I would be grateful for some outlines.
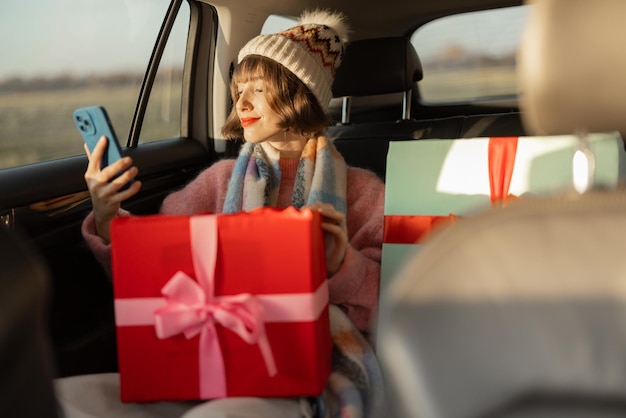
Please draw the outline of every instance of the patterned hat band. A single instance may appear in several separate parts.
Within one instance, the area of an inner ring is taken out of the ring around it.
[[[247,55],[257,55],[269,58],[279,63],[291,71],[308,87],[318,100],[323,109],[327,109],[332,97],[332,87],[335,71],[342,59],[348,31],[343,14],[317,10],[309,12],[304,12],[300,18],[299,25],[276,34],[260,35],[248,42],[241,50],[238,57],[239,63]]]

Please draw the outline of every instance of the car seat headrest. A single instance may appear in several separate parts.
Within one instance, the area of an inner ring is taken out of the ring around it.
[[[407,120],[411,118],[411,106],[413,86],[415,82],[421,80],[423,75],[421,63],[414,48],[409,39],[402,37],[388,37],[354,41],[348,44],[341,64],[337,70],[332,88],[334,98],[343,97],[341,124],[350,124],[351,98],[355,96],[369,96],[403,92],[402,119]]]
[[[402,92],[412,89],[414,83],[422,79],[422,67],[416,52],[409,39],[402,37],[387,37],[353,41],[347,45],[343,60],[336,73],[334,83],[332,88],[334,97],[355,96],[363,96]]]
[[[531,11],[518,55],[520,106],[524,123],[528,131],[536,135],[581,133],[617,130],[624,134],[626,129],[626,51],[622,45],[626,36],[626,27],[623,23],[623,18],[626,14],[626,3],[622,0],[606,0],[593,2],[586,0],[526,0],[531,6]]]

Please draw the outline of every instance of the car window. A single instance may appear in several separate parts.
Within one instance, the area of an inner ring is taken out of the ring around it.
[[[122,145],[126,144],[143,77],[170,0],[111,0],[104,2],[89,0],[65,0],[61,2],[52,2],[45,0],[22,0],[2,3],[0,7],[0,36],[7,41],[0,43],[2,62],[0,66],[0,169],[76,155],[83,153],[83,143],[73,121],[72,112],[82,106],[101,105],[106,108]],[[189,17],[189,5],[183,3],[162,59],[145,117],[140,142],[177,136],[179,132],[182,73]]]
[[[519,46],[523,27],[531,6],[519,6],[492,10],[459,14],[434,20],[416,30],[411,39],[423,65],[424,79],[418,83],[422,101],[428,103],[470,102],[517,96],[515,57]]]
[[[275,15],[269,15],[264,24],[261,30],[261,34],[269,34],[278,32],[284,30],[288,29],[297,25],[297,18],[289,16]]]

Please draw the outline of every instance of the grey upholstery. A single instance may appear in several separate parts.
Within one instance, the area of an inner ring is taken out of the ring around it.
[[[528,417],[555,417],[567,410],[587,411],[586,416],[598,417],[616,411],[626,415],[626,263],[626,233],[626,193],[596,192],[584,198],[522,199],[506,208],[459,221],[432,239],[402,270],[381,300],[378,330],[379,353],[388,387],[388,408],[395,409],[395,418],[455,418],[516,416],[526,411]]]
[[[378,350],[387,386],[387,417],[452,418],[501,417],[555,418],[560,417],[626,417],[626,190],[593,190],[548,198],[521,198],[505,207],[460,220],[432,237],[425,247],[405,264],[381,300],[377,330]],[[581,0],[536,0],[520,55],[520,82],[526,126],[533,135],[622,130],[626,105],[623,94],[626,68],[608,63],[626,59],[623,47],[624,24],[613,21],[623,19],[626,3],[620,0],[593,2]]]
[[[520,67],[519,78],[521,106],[525,109],[524,115],[527,128],[535,134],[558,134],[591,131],[617,130],[626,136],[626,119],[623,112],[626,107],[626,54],[623,47],[623,41],[626,37],[626,26],[623,19],[626,14],[626,2],[619,0],[590,1],[586,0],[536,0],[528,2],[532,4],[532,19],[524,35],[523,44],[530,46],[521,48],[519,59]]]

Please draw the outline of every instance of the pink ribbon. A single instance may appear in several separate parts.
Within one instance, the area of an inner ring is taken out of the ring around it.
[[[328,302],[328,289],[326,281],[312,294],[269,294],[259,295],[243,294],[214,297],[214,275],[217,251],[217,216],[213,215],[190,217],[190,237],[193,265],[197,281],[179,271],[170,279],[162,289],[163,298],[135,298],[115,300],[116,324],[122,326],[154,324],[158,339],[163,339],[182,333],[187,339],[200,335],[199,348],[200,396],[205,399],[217,398],[226,396],[226,376],[222,354],[216,332],[216,322],[233,331],[249,344],[258,344],[269,375],[274,376],[277,372],[275,361],[263,323],[271,321],[303,321],[316,319]]]

